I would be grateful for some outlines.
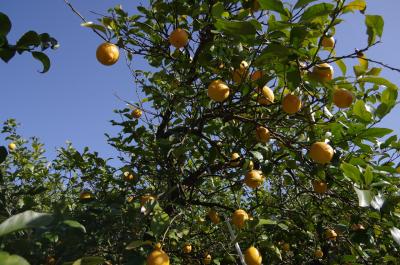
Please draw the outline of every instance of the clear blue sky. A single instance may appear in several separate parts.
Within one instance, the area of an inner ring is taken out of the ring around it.
[[[28,54],[14,57],[7,65],[0,61],[1,94],[0,101],[0,121],[10,118],[16,118],[22,125],[20,131],[24,137],[37,136],[44,142],[50,158],[54,157],[56,147],[63,146],[68,139],[80,150],[86,145],[107,157],[115,157],[115,152],[106,142],[104,132],[115,134],[118,130],[110,125],[109,120],[119,118],[112,111],[126,106],[112,94],[117,93],[120,97],[132,101],[136,100],[134,85],[123,59],[112,67],[101,66],[95,59],[95,50],[101,42],[98,36],[89,30],[80,26],[81,20],[60,0],[1,0],[0,11],[8,14],[14,24],[9,41],[13,42],[25,32],[32,29],[40,33],[48,32],[62,44],[59,49],[48,53],[52,63],[50,71],[44,75],[37,72],[42,66]],[[396,67],[400,67],[400,56],[399,51],[400,43],[398,19],[400,7],[400,0],[369,0],[367,13],[383,15],[385,20],[385,27],[382,44],[367,52],[368,57],[378,59]],[[354,16],[345,16],[346,22],[337,28],[337,52],[345,54],[366,46],[366,37],[363,17],[358,14]],[[94,20],[96,16],[89,12],[106,13],[107,8],[120,4],[130,13],[135,12],[135,7],[142,1],[112,0],[80,1],[71,0],[72,4],[89,20]],[[386,118],[382,125],[396,130],[396,134],[400,134],[400,106]],[[399,86],[400,73],[384,71],[383,75]],[[142,60],[137,60],[136,69],[146,67]],[[0,145],[4,144],[0,138]]]

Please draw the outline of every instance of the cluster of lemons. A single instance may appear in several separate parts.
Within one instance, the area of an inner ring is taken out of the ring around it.
[[[309,156],[315,163],[326,164],[332,160],[334,154],[334,150],[328,143],[322,142],[314,142],[309,149]],[[216,102],[222,103],[229,98],[231,91],[227,83],[220,79],[216,79],[209,83],[207,90],[207,94],[210,99]],[[101,64],[109,66],[115,64],[119,58],[119,50],[117,46],[111,43],[107,42],[102,44],[97,48],[96,55],[97,59]],[[312,70],[309,74],[310,78],[320,82],[328,82],[333,79],[334,73],[333,67],[327,63],[322,63],[313,66]],[[282,110],[289,115],[292,115],[299,112],[302,107],[302,102],[300,97],[292,92],[284,96],[281,101]],[[249,188],[254,189],[260,187],[266,178],[260,170],[255,170],[253,162],[251,161],[244,182]],[[347,108],[351,106],[353,101],[353,94],[346,89],[340,88],[333,91],[333,104],[340,108]],[[169,265],[169,257],[162,249],[159,242],[146,260],[148,265]],[[178,49],[186,46],[189,41],[189,34],[183,29],[177,28],[169,35],[169,41],[171,45]],[[256,89],[257,101],[261,106],[267,106],[275,102],[275,98],[273,90],[267,86]],[[248,78],[249,69],[249,65],[246,61],[242,61],[238,69],[233,70],[232,75],[232,79],[234,83],[239,84]],[[263,260],[257,248],[251,246],[245,252],[245,260],[248,265],[260,265]],[[242,209],[238,209],[232,215],[232,222],[239,230],[245,226],[246,221],[250,219],[248,214]],[[259,126],[255,128],[256,139],[261,143],[266,143],[270,140],[271,136],[269,129],[263,126]],[[327,184],[323,181],[317,180],[313,182],[314,191],[320,194],[327,192]],[[320,41],[320,45],[324,48],[331,49],[335,47],[335,41],[333,37],[323,37]],[[215,224],[221,223],[221,219],[215,210],[211,209],[208,214],[211,221]],[[262,70],[256,70],[249,76],[253,82],[263,78],[264,74]],[[232,153],[230,166],[238,166],[240,163],[240,155],[237,153]],[[337,236],[335,230],[326,230],[326,237],[331,240],[335,240]],[[142,110],[138,109],[134,109],[131,114],[132,118],[139,119],[142,114]],[[156,198],[150,195],[146,195],[141,198],[141,205]],[[183,248],[183,253],[189,253],[193,250],[191,244],[185,244]],[[125,180],[131,181],[136,177],[132,174],[128,172],[124,176]],[[203,263],[210,264],[212,260],[211,256],[207,253],[204,258]],[[89,193],[81,193],[81,199],[91,199],[93,195]],[[323,253],[319,248],[315,252],[315,257],[319,258],[323,258]],[[289,245],[285,242],[283,249],[289,250]]]

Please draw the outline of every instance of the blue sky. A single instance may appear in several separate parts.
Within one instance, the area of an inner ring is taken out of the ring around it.
[[[63,0],[1,0],[0,11],[8,14],[13,23],[10,41],[13,42],[25,32],[32,29],[40,33],[48,32],[60,42],[60,49],[48,53],[52,63],[50,71],[40,75],[41,65],[28,54],[14,57],[7,65],[0,61],[1,89],[0,106],[0,122],[12,117],[22,124],[20,131],[24,137],[37,136],[44,142],[50,158],[54,157],[56,147],[63,146],[68,139],[80,151],[85,145],[107,157],[115,157],[115,152],[106,142],[104,132],[115,134],[118,128],[113,128],[108,121],[119,118],[112,111],[126,106],[114,96],[115,93],[126,100],[133,101],[137,100],[133,83],[123,59],[111,67],[102,66],[95,60],[95,50],[102,40],[89,30],[80,26],[81,21],[65,4]],[[382,44],[368,51],[367,56],[379,60],[396,67],[400,67],[400,56],[398,51],[400,46],[398,15],[400,8],[400,0],[369,0],[367,13],[383,15],[385,20],[385,27]],[[363,16],[357,14],[344,17],[346,22],[338,27],[336,35],[338,55],[350,53],[356,48],[366,47],[366,37]],[[108,8],[120,4],[130,13],[135,12],[135,7],[142,1],[112,0],[81,1],[71,0],[72,4],[89,20],[97,18],[90,11],[105,13]],[[384,121],[380,126],[395,129],[396,133],[400,134],[400,107],[397,107]],[[400,73],[385,70],[382,75],[399,86]],[[134,68],[143,69],[147,65],[138,58]],[[4,144],[0,138],[0,145]]]

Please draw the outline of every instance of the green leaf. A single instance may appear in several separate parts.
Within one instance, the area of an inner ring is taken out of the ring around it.
[[[347,68],[345,64],[342,60],[338,60],[335,62],[341,71],[343,75],[344,76],[345,76],[347,71]]]
[[[365,105],[364,101],[360,100],[357,100],[353,107],[353,114],[360,118],[362,120],[367,122],[371,121],[372,117],[372,115],[367,109]]]
[[[358,82],[374,83],[373,84],[385,86],[388,88],[395,90],[397,90],[397,86],[386,79],[381,77],[373,76],[368,76],[360,78],[359,77]]]
[[[368,165],[364,173],[364,183],[367,187],[368,186],[372,183],[374,177],[373,175],[373,171],[372,167]]]
[[[104,33],[106,33],[106,28],[102,25],[93,23],[93,22],[90,21],[88,22],[81,23],[81,26],[84,27],[90,28],[96,30],[100,31]]]
[[[0,237],[16,231],[32,228],[35,228],[49,225],[53,221],[53,217],[51,214],[34,212],[34,211],[29,210],[22,213],[17,214],[12,216],[0,224]]]
[[[309,4],[310,3],[317,1],[315,0],[300,0],[295,4],[294,9],[296,9],[301,8]]]
[[[222,2],[218,2],[216,3],[212,6],[211,13],[214,18],[221,18],[223,13],[224,13],[225,9],[223,4]]]
[[[40,61],[43,65],[43,70],[38,72],[43,73],[44,73],[48,71],[50,68],[50,60],[47,55],[41,52],[35,52],[37,51],[33,52],[32,51],[32,56],[36,59]]]
[[[260,161],[263,161],[263,156],[260,152],[256,151],[250,151],[250,152],[254,158],[255,158]]]
[[[31,46],[35,46],[36,47],[40,45],[41,44],[41,40],[39,34],[38,34],[34,31],[28,31],[17,41],[16,46],[20,48],[27,48]]]
[[[254,64],[257,66],[261,66],[267,63],[272,58],[278,57],[282,60],[288,59],[287,58],[290,52],[288,48],[280,44],[276,43],[271,43],[268,47],[263,50],[259,57],[255,60]]]
[[[351,180],[356,183],[360,183],[360,173],[359,169],[355,166],[345,162],[342,162],[340,166],[345,176]]]
[[[0,251],[0,257],[1,265],[29,265],[29,262],[22,257],[17,255],[10,255],[10,254],[6,252]]]
[[[77,260],[76,260],[71,264],[74,265],[102,265],[104,263],[105,259],[101,257],[84,257]]]
[[[13,58],[16,52],[15,49],[5,48],[0,48],[0,57],[3,61],[7,63],[11,58]]]
[[[63,224],[67,225],[67,226],[81,230],[84,233],[86,233],[86,230],[84,226],[78,222],[74,220],[67,220],[63,221]]]
[[[233,37],[238,38],[242,40],[254,39],[257,31],[257,29],[254,23],[250,21],[243,21],[231,20],[217,19],[217,20],[214,25],[215,25],[216,29],[221,31]],[[240,32],[240,34],[237,33]]]
[[[375,76],[379,76],[379,75],[382,70],[382,68],[381,68],[374,67],[370,69],[366,74],[366,75]]]
[[[262,9],[264,10],[268,10],[275,11],[286,16],[288,15],[287,11],[285,9],[281,0],[258,0]]]
[[[0,13],[0,35],[5,36],[10,32],[12,25],[10,20],[7,15],[1,12]]]
[[[368,43],[370,45],[374,43],[375,42],[376,36],[382,37],[384,25],[384,21],[382,17],[378,15],[366,15],[365,18],[365,23],[367,27]]]
[[[366,131],[362,133],[362,137],[377,137],[379,138],[384,136],[393,132],[393,130],[392,129],[382,128],[370,128],[366,130]]]
[[[343,13],[358,11],[364,12],[366,8],[366,4],[365,0],[355,0],[347,4],[343,9]]]
[[[160,210],[155,211],[154,214],[153,218],[152,218],[150,227],[152,232],[156,235],[161,235],[169,225],[169,216],[165,212],[160,209]]]
[[[126,250],[130,250],[140,247],[144,245],[151,245],[152,243],[152,242],[148,240],[144,241],[139,240],[135,240],[128,244],[125,248]]]
[[[264,225],[277,225],[277,222],[273,220],[267,219],[259,219],[258,224],[255,226],[256,228]]]
[[[398,91],[391,88],[386,88],[382,93],[380,100],[383,103],[389,105],[387,106],[391,106],[395,104],[398,96]]]
[[[330,14],[334,8],[334,5],[326,3],[319,3],[321,4],[317,4],[310,7],[304,12],[300,20],[300,22],[303,22],[312,20],[316,18]]]
[[[5,161],[6,158],[8,154],[6,147],[2,146],[0,146],[0,164]]]

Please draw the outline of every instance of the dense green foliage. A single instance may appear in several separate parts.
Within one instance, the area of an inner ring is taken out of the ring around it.
[[[122,128],[117,136],[108,136],[108,141],[118,152],[119,167],[111,167],[109,161],[86,149],[81,153],[70,145],[59,150],[58,157],[50,163],[44,159],[42,146],[34,137],[29,143],[18,136],[14,121],[8,121],[3,128],[7,141],[16,143],[16,147],[1,165],[1,219],[24,212],[25,216],[18,216],[0,225],[1,249],[21,256],[33,264],[42,264],[47,257],[54,257],[58,264],[100,264],[106,260],[113,264],[142,264],[156,242],[161,242],[172,264],[202,264],[204,255],[211,254],[214,264],[240,264],[240,256],[234,246],[237,242],[243,251],[253,244],[260,250],[265,264],[397,264],[399,257],[400,230],[396,228],[399,218],[399,181],[396,170],[399,156],[400,142],[390,129],[381,128],[377,125],[396,105],[398,86],[379,76],[382,64],[368,58],[368,49],[377,43],[383,32],[383,18],[368,13],[365,0],[347,1],[342,0],[328,1],[300,0],[296,3],[277,0],[241,1],[237,0],[215,1],[152,0],[149,7],[138,6],[139,14],[130,15],[119,6],[109,10],[110,15],[99,19],[99,23],[83,23],[126,51],[139,95],[145,96],[131,107],[143,110],[141,119],[132,119],[130,107],[117,111],[121,118],[111,123]],[[321,37],[333,34],[354,11],[364,13],[368,44],[346,55],[336,55],[334,48],[323,50]],[[310,158],[309,152],[311,144],[326,141],[335,150],[331,163],[319,164]],[[207,86],[216,79],[224,81],[230,88],[229,97],[223,102],[215,102],[207,96]],[[251,160],[267,179],[259,188],[251,189],[243,183]],[[314,68],[320,63],[336,63],[341,72],[335,72],[333,80],[320,80],[312,74]],[[176,28],[186,29],[190,36],[189,45],[180,49],[173,48],[168,41],[169,34]],[[333,92],[342,87],[353,94],[354,100],[349,108],[337,108],[333,102]],[[302,102],[300,111],[290,115],[282,110],[282,100],[287,93],[295,94]],[[233,234],[229,232],[232,213],[238,209],[244,209],[251,217],[243,229],[233,228]],[[267,84],[273,90],[275,101],[267,105],[260,104],[257,89]],[[255,131],[260,125],[269,129],[272,139],[266,143],[257,142]],[[143,56],[155,70],[148,72],[134,68],[136,56]],[[249,64],[240,82],[233,82],[232,75],[243,60]],[[216,210],[223,222],[213,224],[207,216],[210,209]],[[327,183],[327,192],[317,193],[312,184],[317,180]],[[193,251],[187,255],[181,249],[187,242],[193,246]],[[263,71],[262,79],[252,80],[249,76],[256,71]],[[231,153],[240,153],[237,166],[232,166]],[[141,203],[142,196],[151,194],[156,200]],[[334,230],[338,237],[327,239],[326,230]],[[317,258],[314,254],[317,249],[323,250],[323,258]]]

